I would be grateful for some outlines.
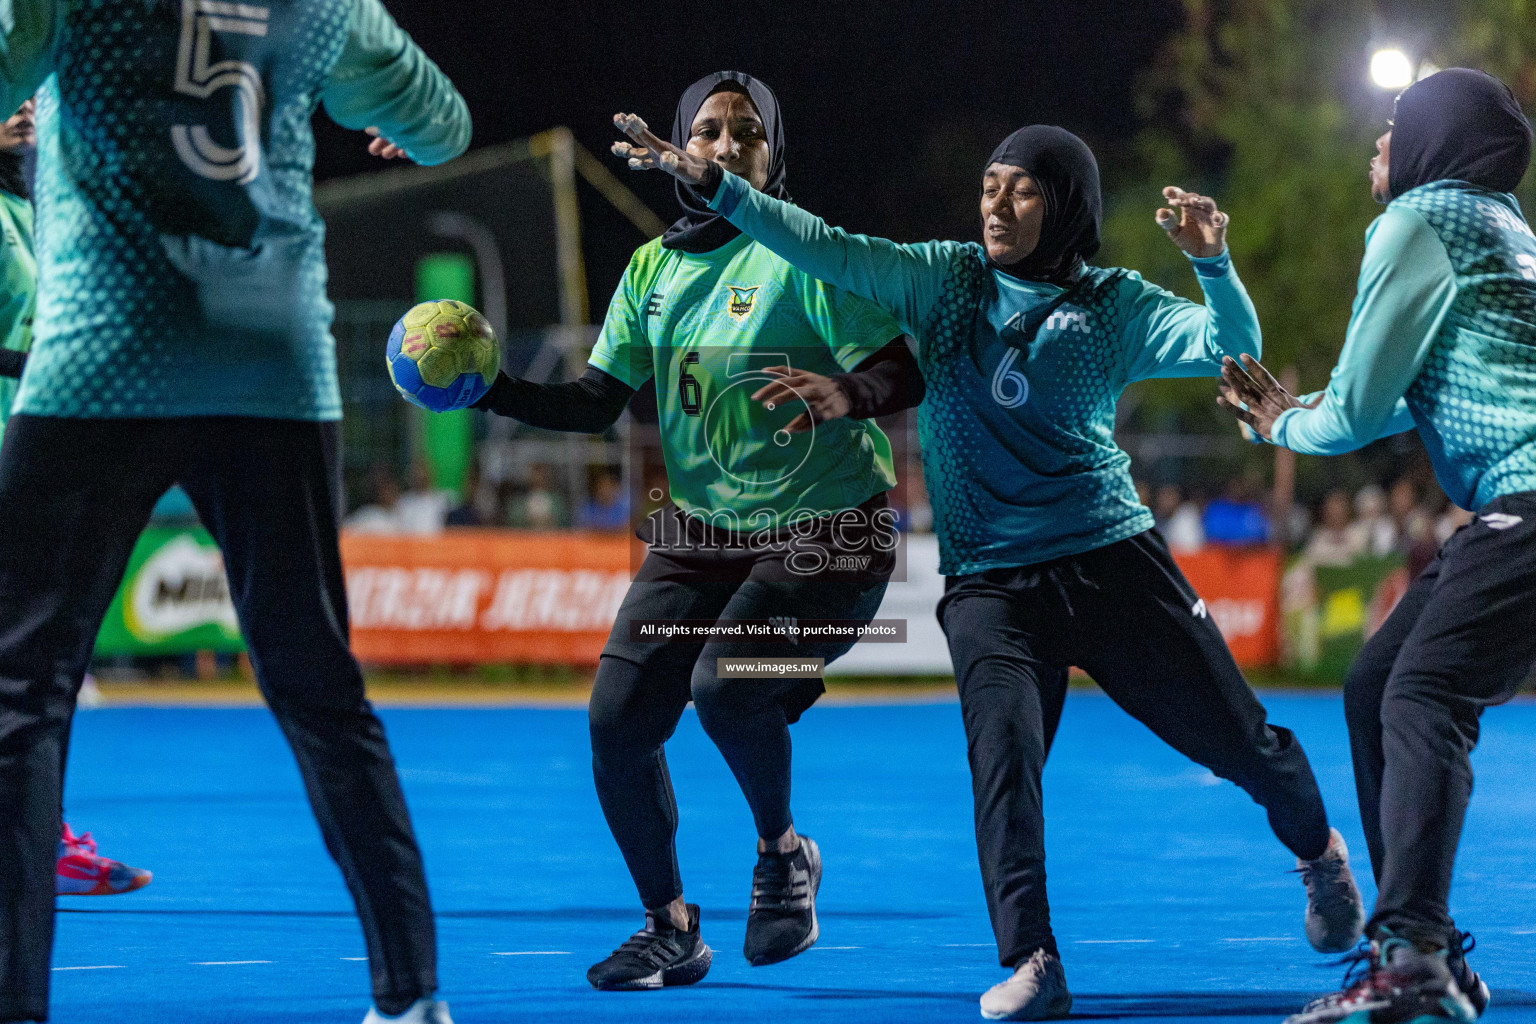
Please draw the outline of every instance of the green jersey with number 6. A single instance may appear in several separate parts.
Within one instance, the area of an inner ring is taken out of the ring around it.
[[[41,279],[32,350],[16,403],[18,414],[91,418],[238,415],[322,421],[341,418],[323,249],[324,226],[311,203],[312,114],[319,103],[345,128],[374,126],[418,163],[441,163],[466,149],[471,128],[466,106],[446,77],[398,27],[378,0],[0,0],[0,108],[9,113],[38,91],[37,256]]]
[[[30,345],[37,287],[37,268],[33,248],[33,209],[28,199],[0,190],[0,347],[25,353]],[[9,418],[19,382],[9,378],[0,378],[0,437]]]
[[[889,440],[872,421],[842,418],[815,424],[811,431],[790,433],[784,428],[808,408],[798,396],[767,406],[750,397],[773,379],[766,369],[784,366],[828,376],[850,370],[903,333],[891,316],[873,303],[811,278],[744,236],[703,255],[663,248],[657,239],[637,250],[611,303],[589,363],[636,389],[655,377],[662,444],[672,500],[684,511],[731,529],[756,530],[855,507],[896,484]]]

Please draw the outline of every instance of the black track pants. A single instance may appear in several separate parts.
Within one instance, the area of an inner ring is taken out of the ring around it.
[[[1416,941],[1445,946],[1458,944],[1447,906],[1454,860],[1472,788],[1471,752],[1478,739],[1482,709],[1511,698],[1536,660],[1536,493],[1522,493],[1494,500],[1453,536],[1421,574],[1351,667],[1345,686],[1345,704],[1361,815],[1379,895],[1366,932],[1375,939],[1385,929]]]
[[[1001,963],[1012,968],[1040,948],[1056,953],[1046,894],[1041,775],[1064,699],[1068,665],[1085,669],[1114,701],[1177,750],[1248,792],[1266,810],[1275,835],[1297,856],[1321,856],[1330,836],[1320,792],[1302,748],[1289,730],[1267,723],[1265,711],[1235,665],[1222,636],[1154,530],[1087,553],[1020,568],[997,569],[949,579],[938,611],[955,667],[972,771],[978,853]]]
[[[631,639],[631,621],[825,619],[868,622],[878,610],[894,565],[888,552],[872,552],[865,535],[855,533],[853,557],[871,557],[861,571],[800,574],[786,569],[784,553],[746,554],[719,550],[652,547],[623,602],[600,662],[589,707],[594,776],[601,806],[646,908],[662,908],[683,893],[675,849],[677,809],[663,750],[691,698],[701,723],[730,767],[750,807],[759,837],[772,841],[790,827],[791,742],[788,728],[824,691],[821,679],[719,678],[717,658],[823,658],[829,664],[852,648],[852,640],[804,640],[798,643],[721,640],[707,643],[655,642]],[[882,494],[865,511],[887,507]]]
[[[63,749],[77,694],[97,633],[137,537],[161,493],[179,481],[224,553],[231,593],[261,689],[294,752],[323,837],[355,901],[369,953],[375,1003],[386,1013],[395,1014],[436,989],[434,925],[419,853],[382,725],[365,698],[362,676],[349,650],[346,599],[337,541],[336,424],[230,417],[147,420],[87,420],[21,416],[11,418],[0,453],[0,1021],[46,1018],[63,770]]]

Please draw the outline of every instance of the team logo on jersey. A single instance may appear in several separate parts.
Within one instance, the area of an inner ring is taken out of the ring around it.
[[[1519,524],[1523,521],[1522,517],[1506,513],[1492,513],[1478,517],[1494,530],[1507,530]]]
[[[1191,613],[1194,617],[1201,618],[1209,618],[1206,602],[1202,599],[1198,599],[1195,604],[1191,607]]]
[[[651,295],[646,307],[645,314],[646,318],[660,316],[663,310],[664,295],[660,292],[656,292]]]
[[[756,294],[761,286],[744,287],[728,285],[730,296],[728,310],[731,318],[738,322],[745,320],[754,310]]]

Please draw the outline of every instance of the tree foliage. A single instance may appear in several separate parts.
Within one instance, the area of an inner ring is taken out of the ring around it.
[[[1413,58],[1440,67],[1479,67],[1509,83],[1529,114],[1536,100],[1536,0],[1426,0],[1371,4],[1363,0],[1184,0],[1185,26],[1171,36],[1140,88],[1140,113],[1146,126],[1133,141],[1133,159],[1108,169],[1109,195],[1102,262],[1126,265],[1185,295],[1199,295],[1192,276],[1153,224],[1152,212],[1165,183],[1212,193],[1232,218],[1229,247],[1264,325],[1266,362],[1275,367],[1295,365],[1305,388],[1322,387],[1341,346],[1355,291],[1366,226],[1380,211],[1368,193],[1367,168],[1376,137],[1386,130],[1393,98],[1368,84],[1369,54],[1376,45],[1403,44]],[[1536,176],[1528,175],[1518,195],[1528,211],[1536,200]]]

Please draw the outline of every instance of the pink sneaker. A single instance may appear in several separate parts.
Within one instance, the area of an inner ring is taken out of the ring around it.
[[[56,867],[56,894],[85,895],[112,895],[126,893],[149,885],[153,875],[147,870],[130,867],[119,862],[98,855],[96,843],[89,832],[76,837],[66,822],[63,827]]]

